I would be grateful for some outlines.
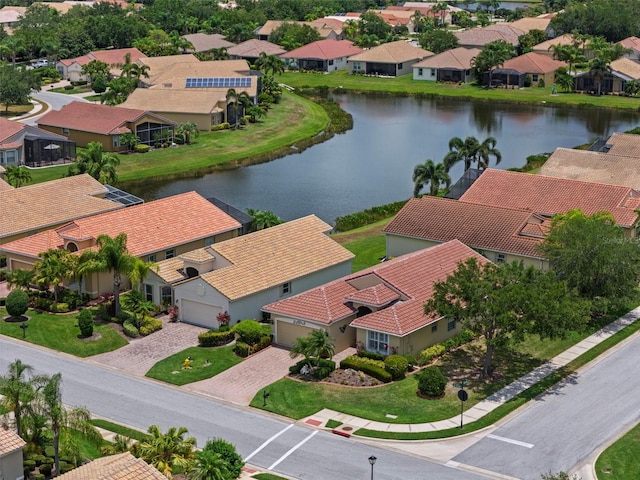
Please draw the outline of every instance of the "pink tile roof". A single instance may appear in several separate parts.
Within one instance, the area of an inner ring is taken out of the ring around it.
[[[126,55],[129,54],[131,62],[135,63],[139,58],[146,58],[146,55],[136,48],[121,48],[123,49],[102,50],[89,52],[88,54],[74,58],[60,60],[65,66],[69,66],[74,63],[84,65],[93,60],[98,60],[108,64],[109,66],[124,63]]]
[[[566,62],[556,60],[548,56],[532,52],[505,61],[501,68],[512,69],[522,73],[537,74],[543,74],[556,71],[559,67],[568,67]]]
[[[452,32],[458,39],[460,45],[467,46],[484,46],[492,41],[503,40],[515,46],[519,44],[518,37],[526,33],[519,29],[506,24],[502,25],[497,24],[489,26],[461,31]]]
[[[78,242],[88,239],[96,239],[99,235],[104,234],[114,237],[123,232],[127,234],[127,247],[131,255],[138,257],[217,235],[242,227],[239,223],[196,192],[189,192],[138,205],[79,219],[60,227],[7,243],[0,248],[4,251],[36,258],[48,248],[63,248],[65,239]]]
[[[0,457],[4,456],[24,447],[26,443],[17,433],[10,429],[4,427],[0,427]]]
[[[268,55],[279,55],[286,52],[286,50],[274,43],[262,40],[251,39],[228,48],[227,51],[229,55],[233,55],[241,57],[258,58],[262,52]]]
[[[536,247],[541,241],[547,228],[549,220],[534,214],[530,211],[483,205],[429,196],[418,198],[412,198],[383,230],[387,234],[443,242],[456,239],[473,248],[537,258],[542,258],[537,252]]]
[[[640,52],[640,38],[633,36],[624,39],[619,42],[617,42],[625,48],[628,48],[633,50],[637,52]]]
[[[489,261],[456,239],[442,244],[405,255],[377,265],[308,291],[263,307],[265,311],[324,324],[328,324],[355,314],[354,308],[348,303],[348,299],[363,298],[384,303],[391,298],[392,293],[400,299],[390,306],[356,319],[350,324],[355,327],[379,331],[398,336],[404,336],[423,327],[436,319],[436,315],[428,317],[423,314],[423,304],[432,296],[434,282],[443,280],[457,269],[459,263],[473,257],[483,264]],[[357,285],[366,283],[367,287],[358,289]],[[375,285],[380,286],[376,289],[371,289]]]
[[[51,110],[38,120],[38,125],[62,127],[74,130],[110,135],[131,131],[126,127],[127,123],[136,121],[145,115],[151,115],[167,124],[173,124],[173,122],[143,110],[123,108],[84,102],[72,102],[57,110]]]
[[[412,65],[413,67],[446,69],[467,70],[471,68],[471,61],[482,51],[479,49],[469,49],[461,47],[458,47],[424,59]]]
[[[376,307],[381,307],[399,299],[401,294],[382,284],[374,286],[357,291],[350,295],[345,295],[345,301],[355,302],[366,305],[370,305]]]
[[[313,59],[328,60],[351,56],[362,52],[363,50],[355,46],[352,41],[344,40],[336,40],[326,39],[313,42],[281,55],[282,58],[307,59]]]
[[[0,116],[0,148],[9,148],[2,145],[6,142],[6,141],[26,128],[26,125],[19,122],[12,121],[4,118]]]
[[[611,212],[620,226],[629,227],[635,224],[638,218],[636,211],[640,206],[640,192],[628,187],[581,181],[493,169],[487,169],[461,197],[460,201],[497,207],[504,206],[512,208],[527,209],[534,213],[549,216],[566,212],[572,209],[580,209],[587,215],[602,211]]]

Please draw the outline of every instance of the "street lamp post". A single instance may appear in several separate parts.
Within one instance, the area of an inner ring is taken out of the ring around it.
[[[368,460],[371,466],[371,480],[373,480],[373,475],[374,463],[375,465],[377,458],[373,455],[369,457]]]

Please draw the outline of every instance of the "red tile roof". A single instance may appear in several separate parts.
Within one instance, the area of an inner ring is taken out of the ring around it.
[[[453,49],[445,51],[441,53],[424,59],[412,65],[415,68],[419,67],[426,68],[451,69],[456,70],[467,70],[471,68],[472,61],[482,50],[474,48],[469,49],[461,47],[458,47]]]
[[[640,206],[640,192],[628,187],[596,183],[493,169],[487,169],[461,197],[460,201],[497,207],[504,206],[511,208],[526,209],[545,216],[551,216],[574,209],[580,209],[587,215],[602,211],[607,211],[613,214],[618,224],[624,227],[631,227],[639,217],[636,211]]]
[[[26,125],[19,122],[12,121],[4,118],[0,116],[0,149],[5,148],[10,148],[7,146],[2,144],[6,142],[6,141],[26,128]]]
[[[52,126],[107,135],[112,135],[131,131],[126,127],[127,123],[136,121],[146,114],[158,119],[167,124],[173,124],[174,122],[143,110],[123,108],[84,102],[72,102],[57,110],[53,110],[47,113],[38,120],[38,125]]]
[[[228,54],[240,57],[258,58],[262,52],[268,55],[279,55],[286,52],[286,50],[276,44],[267,41],[254,39],[251,39],[238,44],[227,49]]]
[[[123,232],[127,234],[127,247],[131,255],[139,257],[241,228],[239,223],[196,192],[188,192],[158,200],[76,220],[59,228],[46,231],[7,243],[0,248],[4,251],[34,257],[50,248],[60,248],[64,246],[65,239],[78,242],[87,239],[96,239],[99,235],[104,234],[114,237]]]
[[[61,480],[166,480],[166,477],[162,474],[154,467],[148,464],[143,460],[135,457],[129,452],[98,458],[70,471],[58,477]]]
[[[356,314],[348,299],[364,298],[370,301],[378,296],[376,301],[384,303],[391,299],[391,291],[399,300],[390,306],[356,319],[350,324],[355,327],[383,332],[398,336],[404,336],[423,327],[435,320],[436,316],[426,317],[423,312],[423,305],[432,295],[434,282],[444,280],[457,269],[459,263],[473,257],[483,264],[489,261],[456,239],[442,244],[405,255],[369,268],[300,294],[263,307],[264,311],[320,323],[327,324]],[[357,288],[361,284],[367,284],[364,288]],[[374,285],[379,286],[372,291]]]
[[[619,42],[618,43],[625,48],[627,48],[637,51],[635,52],[640,52],[640,38],[633,36],[624,39]]]
[[[74,63],[84,65],[93,60],[98,60],[111,65],[121,64],[125,62],[125,58],[127,54],[130,56],[130,61],[134,63],[141,58],[146,58],[146,55],[136,48],[124,48],[120,49],[117,49],[94,51],[82,56],[74,58],[60,60],[64,65],[69,66]]]
[[[502,25],[494,25],[466,30],[453,32],[458,39],[460,45],[465,46],[469,45],[474,46],[484,46],[492,41],[503,40],[515,46],[519,43],[518,37],[524,34],[525,32],[509,25],[504,24]]]
[[[561,67],[566,67],[567,63],[553,59],[548,56],[532,52],[505,61],[501,68],[508,69],[513,69],[521,73],[542,74],[553,72]]]
[[[504,253],[510,253],[522,256],[542,258],[537,252],[536,247],[544,236],[549,220],[525,210],[511,209],[502,207],[481,205],[436,197],[424,196],[425,197],[411,199],[383,230],[385,234],[416,238],[440,242],[456,239],[475,249],[484,249]]]
[[[26,443],[17,433],[10,429],[0,426],[0,458],[24,447]]]
[[[336,40],[326,39],[310,43],[282,55],[281,58],[308,59],[313,59],[328,60],[345,57],[361,53],[363,50],[355,46],[352,41],[344,40]]]

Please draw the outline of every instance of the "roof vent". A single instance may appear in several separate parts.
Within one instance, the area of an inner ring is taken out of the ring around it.
[[[172,88],[172,83],[163,83],[163,87],[166,88]]]

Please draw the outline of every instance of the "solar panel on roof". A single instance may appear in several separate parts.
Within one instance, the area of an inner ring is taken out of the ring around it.
[[[187,88],[227,88],[250,87],[252,81],[251,77],[213,77],[209,78],[187,78],[185,86]]]

